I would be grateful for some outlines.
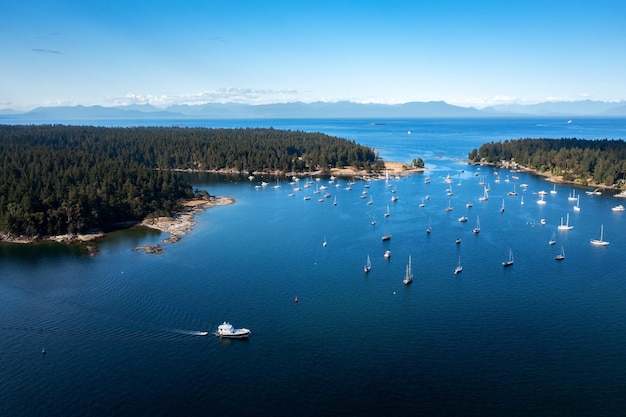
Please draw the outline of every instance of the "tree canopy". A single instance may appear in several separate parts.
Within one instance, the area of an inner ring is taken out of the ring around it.
[[[252,128],[228,129],[143,127],[122,128],[52,125],[21,126],[1,125],[0,130],[0,231],[8,234],[34,236],[76,233],[105,228],[119,222],[140,220],[149,216],[168,215],[179,209],[182,199],[193,197],[192,187],[176,170],[230,170],[238,172],[294,172],[352,166],[368,170],[381,166],[374,150],[347,140],[318,133]]]
[[[548,172],[556,176],[562,176],[564,180],[585,184],[589,183],[611,185],[624,181],[626,170],[626,143],[622,140],[588,140],[572,138],[550,139],[525,139],[509,140],[501,142],[492,142],[481,145],[479,149],[473,149],[468,156],[470,161],[475,162],[497,163],[501,161],[514,162],[523,166],[542,172]]]

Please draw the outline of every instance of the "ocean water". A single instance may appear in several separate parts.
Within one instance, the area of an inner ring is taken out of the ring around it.
[[[622,201],[607,191],[600,195],[586,195],[587,189],[556,185],[529,174],[463,164],[468,151],[487,141],[532,137],[624,138],[626,121],[622,119],[536,119],[396,119],[392,120],[326,120],[184,121],[189,125],[232,127],[260,126],[329,133],[375,147],[386,160],[406,162],[421,156],[429,169],[425,174],[367,182],[357,179],[348,191],[348,179],[311,178],[311,186],[295,192],[289,178],[261,177],[253,179],[202,174],[189,175],[195,186],[237,200],[235,205],[213,208],[198,215],[196,228],[178,243],[166,245],[162,256],[133,251],[134,246],[161,241],[167,235],[144,229],[118,231],[97,242],[99,255],[89,258],[76,246],[45,244],[23,246],[0,244],[0,416],[80,415],[351,416],[620,416],[626,409],[626,268],[621,257],[626,249],[625,214],[610,210]],[[253,330],[249,340],[221,340],[198,332],[214,330],[224,321]],[[609,247],[593,247],[588,240],[598,238],[602,224]],[[410,255],[414,282],[401,284]],[[490,185],[489,199],[482,202],[482,179]],[[575,212],[569,194],[580,195],[580,212]],[[511,250],[516,260],[512,267],[501,266]],[[556,231],[568,215],[572,231]],[[370,274],[362,273],[368,254],[373,265]],[[536,204],[541,190],[548,192],[545,205]],[[271,182],[268,187],[255,188],[262,179]],[[452,274],[460,259],[464,272]],[[480,218],[481,233],[471,233]],[[387,243],[380,239],[387,232],[393,236]],[[387,248],[393,253],[387,261],[382,255]],[[313,195],[316,185],[328,189]],[[553,259],[563,249],[564,261]],[[554,232],[557,243],[547,244]],[[327,191],[332,197],[317,201]]]

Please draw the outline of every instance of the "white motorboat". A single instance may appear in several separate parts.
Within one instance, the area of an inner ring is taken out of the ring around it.
[[[625,207],[622,205],[618,205],[610,209],[614,212],[621,212],[625,211]]]
[[[219,325],[217,331],[215,335],[221,338],[247,338],[251,334],[251,330],[244,328],[235,329],[229,322],[225,322],[221,325]]]

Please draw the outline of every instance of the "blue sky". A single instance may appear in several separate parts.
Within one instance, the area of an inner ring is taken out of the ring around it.
[[[277,102],[350,100],[357,102],[396,103],[437,100],[464,106],[484,107],[491,104],[583,100],[621,101],[626,98],[626,0],[515,1],[390,1],[297,1],[200,1],[4,0],[0,2],[0,107],[24,110],[43,105],[116,105],[149,103],[159,107],[181,103],[232,102],[256,104]]]

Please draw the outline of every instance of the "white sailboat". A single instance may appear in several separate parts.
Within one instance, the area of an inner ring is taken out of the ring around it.
[[[509,255],[508,259],[502,262],[502,265],[505,267],[512,266],[514,262],[513,253],[511,248],[509,251]]]
[[[446,212],[452,211],[451,201],[449,199],[449,203],[445,210],[446,210]]]
[[[563,224],[563,219],[561,216],[561,224],[556,228],[561,231],[565,231],[572,230],[574,227],[570,225],[569,224],[569,213],[567,213],[567,219],[565,224]]]
[[[387,210],[384,215],[386,217],[390,216],[390,211],[389,206],[387,206]]]
[[[556,185],[555,183],[553,189],[553,190],[550,191],[550,194],[557,194]]]
[[[568,197],[568,201],[576,201],[577,199],[576,192],[575,194],[575,189],[573,189],[571,194]]]
[[[431,224],[431,220],[429,216],[429,223],[427,228],[426,231],[427,234],[430,234],[432,230]]]
[[[473,229],[473,233],[476,234],[478,234],[480,231],[480,225],[479,216],[477,215],[476,227]]]
[[[454,273],[455,275],[460,273],[461,271],[462,273],[463,266],[462,268],[460,257],[459,258],[458,264],[454,271]]]
[[[406,269],[405,276],[403,280],[403,284],[407,285],[411,283],[413,279],[413,276],[411,266],[411,255],[409,255],[409,260]]]
[[[555,256],[555,260],[560,261],[565,259],[565,255],[563,247],[561,247],[561,252],[557,255]]]
[[[425,206],[424,199],[423,197],[422,200],[422,201],[419,205],[420,208],[423,208]]]
[[[542,194],[540,191],[539,196],[540,194],[540,198],[541,199],[537,200],[537,204],[541,205],[545,205],[546,203],[545,199],[544,201],[544,195],[546,194]]]
[[[364,267],[364,273],[366,273],[370,272],[371,268],[371,264],[370,257],[368,254],[366,264]]]
[[[609,244],[609,242],[603,240],[603,225],[601,225],[601,232],[600,239],[591,239],[590,242],[592,245],[601,246],[608,246]]]
[[[323,243],[323,247],[326,247],[327,246],[327,242],[326,237],[325,235]]]
[[[552,236],[548,243],[550,244],[548,245],[552,245],[556,243],[556,234],[553,232]]]
[[[504,198],[502,201],[502,205],[500,209],[500,211],[502,214],[505,210],[504,205]]]
[[[579,203],[580,199],[580,195],[578,195],[576,199],[576,204],[573,208],[574,211],[576,212],[580,212],[580,207]]]
[[[479,201],[484,201],[488,200],[488,191],[486,187],[484,189],[483,196],[481,197],[479,197]]]

